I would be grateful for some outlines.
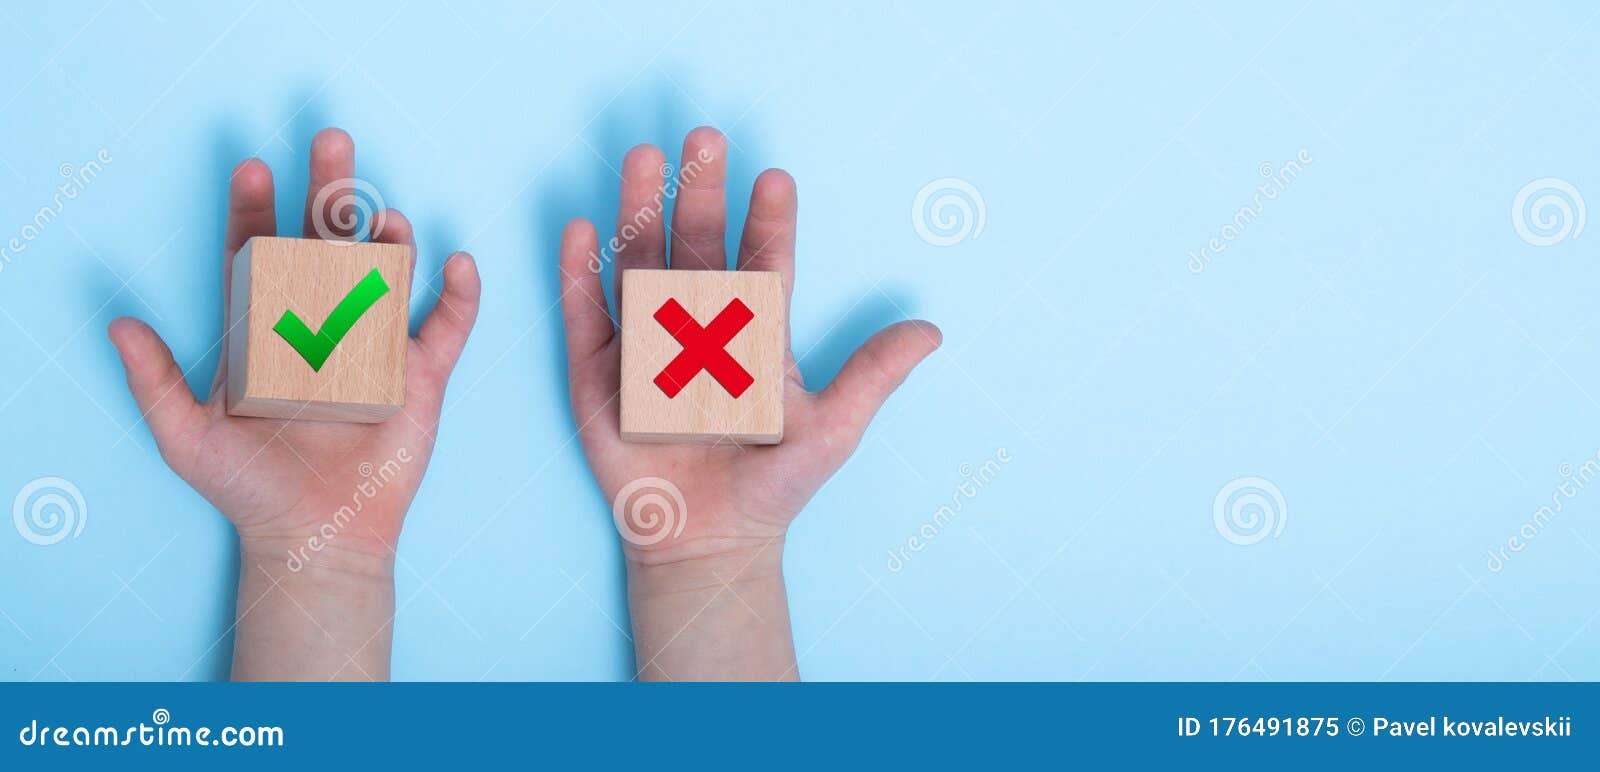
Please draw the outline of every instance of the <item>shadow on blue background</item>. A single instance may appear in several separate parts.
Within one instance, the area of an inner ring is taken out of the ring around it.
[[[997,6],[646,4],[601,0],[517,9],[477,6],[255,4],[39,6],[24,19],[1,19],[13,65],[0,71],[0,244],[20,233],[60,180],[57,169],[108,151],[116,161],[0,272],[0,497],[46,475],[71,479],[91,504],[82,535],[47,547],[0,537],[0,673],[16,679],[195,678],[226,674],[236,552],[231,527],[159,461],[102,330],[119,313],[150,320],[203,394],[220,355],[220,256],[228,172],[251,154],[273,167],[281,231],[299,232],[311,134],[337,124],[356,137],[358,173],[412,219],[420,243],[413,325],[433,306],[442,260],[457,248],[473,252],[484,278],[484,310],[448,390],[437,450],[401,538],[394,674],[401,679],[612,679],[632,676],[618,539],[572,434],[556,283],[556,243],[565,221],[587,216],[610,236],[621,156],[637,142],[656,142],[675,164],[686,130],[713,123],[731,135],[730,254],[753,179],[767,165],[791,170],[801,195],[792,340],[808,385],[821,388],[870,333],[909,314],[937,322],[946,342],[883,408],[859,448],[790,529],[785,559],[802,674],[821,679],[1562,679],[1600,674],[1600,521],[1587,490],[1501,568],[1486,563],[1600,446],[1592,233],[1540,248],[1521,235],[1512,202],[1530,182],[1555,177],[1595,202],[1599,28],[1586,4],[1385,4]],[[910,211],[920,193],[949,178],[971,185],[987,221],[981,236],[935,247]],[[1242,545],[1215,519],[1218,495],[1240,480],[1268,480],[1285,501],[1277,536]],[[1304,151],[1316,160],[1198,275],[1186,263],[1250,202],[1263,168]],[[975,468],[1004,450],[1011,461],[900,571],[885,557],[935,522]]]

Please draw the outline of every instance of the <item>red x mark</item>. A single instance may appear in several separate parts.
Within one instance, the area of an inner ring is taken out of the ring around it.
[[[670,298],[655,312],[654,317],[684,348],[654,379],[654,383],[670,398],[674,398],[701,370],[705,370],[734,398],[740,397],[755,380],[724,348],[754,317],[753,312],[736,297],[705,327],[701,327],[695,320],[675,299]]]

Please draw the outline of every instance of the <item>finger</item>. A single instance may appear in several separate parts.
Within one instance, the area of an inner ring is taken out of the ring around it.
[[[606,305],[595,256],[597,236],[594,226],[586,220],[578,219],[569,223],[563,231],[559,261],[561,305],[566,334],[569,369],[576,372],[580,365],[610,342],[614,333],[614,326]]]
[[[207,413],[194,396],[167,346],[153,330],[142,322],[129,317],[114,319],[108,328],[108,335],[120,355],[130,390],[163,455],[170,462],[183,456],[175,451],[193,448],[195,439],[202,433],[207,421]]]
[[[468,253],[456,252],[447,260],[443,269],[444,284],[436,305],[419,328],[417,340],[441,375],[447,377],[456,364],[477,318],[481,291],[481,281],[474,261]]]
[[[594,226],[586,220],[577,219],[568,223],[563,232],[559,262],[562,312],[567,344],[569,393],[579,433],[588,447],[599,438],[616,437],[617,409],[615,399],[620,361],[619,356],[604,353],[614,340],[615,328],[604,297],[595,249],[598,238]]]
[[[726,140],[718,130],[708,127],[700,127],[691,131],[685,140],[679,166],[678,189],[671,225],[671,267],[675,269],[708,270],[724,270],[726,266],[725,234],[726,228],[725,178],[726,174]]]
[[[275,235],[278,231],[278,217],[272,190],[272,171],[259,159],[246,159],[239,163],[227,180],[227,225],[222,232],[222,344],[222,353],[211,381],[211,392],[217,392],[227,375],[227,330],[232,312],[230,308],[234,294],[234,255],[250,240],[259,235]]]
[[[384,209],[375,216],[369,226],[369,230],[372,241],[380,243],[394,244],[415,247],[413,228],[403,213],[395,209]]]
[[[938,328],[926,321],[903,321],[890,326],[878,332],[852,354],[832,383],[819,396],[819,406],[824,416],[822,424],[844,426],[852,432],[852,439],[858,440],[875,413],[909,374],[913,368],[941,344],[942,336]]]
[[[231,278],[234,256],[248,239],[258,236],[271,236],[277,233],[274,199],[274,186],[271,171],[264,162],[253,158],[239,163],[230,175],[229,200],[223,257],[223,324],[225,330],[229,319],[229,299],[231,295]],[[220,378],[222,364],[217,372]]]
[[[660,149],[650,145],[639,145],[628,152],[623,162],[620,204],[615,237],[608,246],[614,254],[617,264],[615,283],[619,296],[623,269],[666,269],[666,242],[664,216],[664,190],[665,157]]]
[[[337,128],[325,128],[317,133],[311,142],[309,178],[302,234],[305,238],[348,239],[354,235],[357,226],[354,202],[355,191],[345,181],[354,177],[354,142],[347,133]]]
[[[274,186],[271,171],[264,162],[252,157],[238,164],[230,175],[229,190],[229,205],[225,235],[224,256],[229,259],[253,236],[273,236],[277,233],[274,200]]]
[[[749,208],[742,235],[737,267],[742,270],[771,271],[782,274],[786,292],[791,292],[794,284],[794,266],[797,214],[797,194],[795,184],[791,176],[781,169],[769,169],[758,176],[753,186]]]
[[[383,209],[374,216],[369,224],[369,236],[373,242],[406,246],[411,248],[411,257],[407,271],[412,275],[413,286],[416,264],[413,228],[409,221],[400,211],[393,209]],[[409,322],[409,302],[401,307],[398,318],[386,320],[386,323],[397,323],[406,326]],[[429,283],[430,289],[432,281],[430,277]]]

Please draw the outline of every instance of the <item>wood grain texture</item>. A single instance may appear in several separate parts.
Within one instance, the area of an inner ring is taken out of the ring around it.
[[[786,351],[787,309],[781,275],[774,272],[728,271],[648,270],[624,270],[621,296],[621,435],[624,440],[638,442],[776,444],[782,440],[784,364]],[[653,316],[669,298],[677,300],[701,327],[707,325],[737,297],[755,314],[725,348],[755,380],[737,399],[707,372],[700,372],[674,397],[669,397],[653,380],[685,348]]]
[[[396,413],[404,404],[413,249],[404,245],[340,242],[255,236],[234,257],[229,309],[227,406],[231,415],[306,420],[378,422]],[[390,289],[371,306],[340,341],[320,370],[315,370],[272,328],[286,310],[293,310],[313,331],[318,330],[341,299],[372,269],[378,270]]]

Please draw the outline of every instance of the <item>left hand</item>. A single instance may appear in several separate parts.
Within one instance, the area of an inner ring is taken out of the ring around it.
[[[444,266],[444,287],[437,305],[408,346],[404,409],[379,424],[362,424],[236,417],[226,413],[227,335],[221,335],[222,352],[207,400],[197,401],[167,346],[149,326],[131,317],[112,321],[108,333],[121,356],[130,389],[167,464],[236,526],[243,552],[288,561],[288,550],[299,550],[329,522],[368,478],[359,469],[380,468],[402,451],[410,458],[350,525],[309,558],[341,569],[376,575],[392,569],[393,551],[405,513],[423,477],[433,446],[446,382],[471,331],[478,309],[480,282],[474,263],[466,253],[456,253]],[[272,173],[262,161],[252,158],[237,165],[230,179],[228,222],[222,254],[224,321],[233,256],[250,237],[277,234]],[[354,144],[347,133],[330,127],[313,138],[303,234],[308,239],[337,231],[338,216],[312,210],[321,189],[354,176]],[[414,246],[412,227],[404,216],[391,208],[373,217],[374,241]]]

